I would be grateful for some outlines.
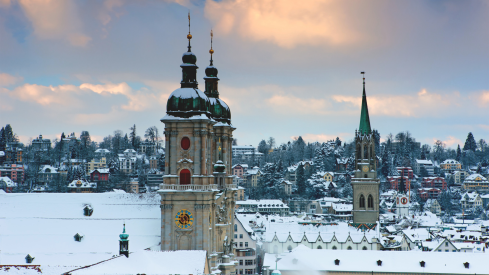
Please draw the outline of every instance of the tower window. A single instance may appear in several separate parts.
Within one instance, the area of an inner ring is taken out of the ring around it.
[[[187,137],[183,137],[181,141],[181,145],[182,149],[187,150],[189,149],[190,145],[190,139]]]
[[[373,205],[373,199],[372,195],[369,195],[368,198],[368,208],[374,208]]]
[[[183,185],[189,185],[190,183],[190,171],[187,169],[182,169],[180,173],[180,184]]]
[[[359,202],[359,207],[361,208],[365,208],[365,199],[363,193],[360,197]]]

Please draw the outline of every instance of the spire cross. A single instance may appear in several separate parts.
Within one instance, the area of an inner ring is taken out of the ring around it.
[[[363,85],[365,85],[365,75],[364,77],[365,73],[366,72],[361,72],[361,73],[363,76]]]
[[[191,48],[190,41],[192,38],[192,36],[190,32],[190,12],[188,12],[189,28],[189,34],[188,32],[187,38],[189,42],[188,47],[188,52],[191,52]]]
[[[213,55],[214,51],[212,47],[213,41],[213,33],[212,28],[210,33],[211,39],[211,49],[209,50],[210,56],[211,54],[210,66],[213,66]]]

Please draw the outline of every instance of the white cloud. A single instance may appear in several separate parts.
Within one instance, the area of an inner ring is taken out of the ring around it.
[[[0,87],[4,87],[16,84],[24,80],[23,79],[22,77],[17,77],[4,73],[0,73]]]
[[[439,116],[444,113],[453,111],[452,108],[460,106],[460,94],[457,92],[441,94],[434,93],[430,93],[425,89],[423,89],[414,95],[389,95],[367,96],[367,102],[369,109],[369,113],[372,115],[379,115],[399,117],[412,117],[435,116]],[[342,102],[351,104],[359,108],[361,107],[362,98],[358,97],[338,95],[333,95],[332,99],[340,103]]]
[[[276,111],[284,113],[293,114],[325,114],[329,112],[327,107],[331,104],[324,99],[306,98],[302,98],[291,95],[274,95],[267,100],[268,105],[272,107]]]

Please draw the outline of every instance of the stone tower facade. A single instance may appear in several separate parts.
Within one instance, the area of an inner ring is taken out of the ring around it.
[[[206,69],[206,92],[199,91],[196,78],[197,58],[191,51],[190,39],[190,30],[188,37],[189,43],[187,52],[183,54],[182,75],[181,87],[173,92],[168,99],[166,115],[160,120],[165,124],[166,154],[164,183],[160,185],[161,207],[161,250],[206,250],[211,271],[219,271],[223,274],[235,273],[233,230],[236,186],[232,185],[231,171],[232,133],[235,129],[231,124],[231,115],[229,107],[219,97],[217,86],[217,70],[212,63],[212,55],[213,51],[211,46],[211,64]]]
[[[379,219],[379,187],[380,181],[377,177],[377,162],[375,152],[375,140],[371,129],[368,111],[367,101],[365,89],[365,78],[363,78],[363,90],[361,114],[359,130],[355,134],[355,144],[356,148],[355,159],[355,172],[352,180],[353,196],[353,223],[355,227],[361,227],[370,229],[376,226],[376,223]]]

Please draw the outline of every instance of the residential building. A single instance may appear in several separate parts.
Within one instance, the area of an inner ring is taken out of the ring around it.
[[[24,165],[20,164],[5,164],[1,166],[0,167],[0,177],[7,177],[11,179],[13,181],[17,183],[23,183],[24,181]]]
[[[0,190],[4,190],[7,193],[11,193],[16,186],[18,185],[8,177],[0,177]]]
[[[257,161],[261,160],[264,156],[264,154],[259,152],[246,152],[241,155],[243,160],[249,161],[250,160],[255,159],[255,161]]]
[[[47,184],[58,179],[59,177],[58,169],[52,166],[48,165],[42,165],[38,174],[38,182],[43,184]]]
[[[150,156],[149,159],[149,169],[159,169],[159,165],[158,164],[159,157],[155,156]]]
[[[481,197],[480,196],[477,192],[466,192],[466,193],[462,195],[462,197],[460,201],[462,208],[465,209],[476,208],[480,206],[483,206],[483,202]]]
[[[466,177],[468,177],[470,175],[467,171],[461,170],[460,171],[456,171],[453,173],[454,183],[457,185],[462,185]]]
[[[159,185],[164,183],[163,179],[164,173],[157,170],[151,170],[147,175],[147,183],[148,187],[152,189],[153,191],[159,189]]]
[[[348,165],[348,158],[336,158],[336,170],[335,172],[341,173],[345,173],[347,171]]]
[[[451,173],[452,172],[463,169],[462,168],[461,163],[453,159],[447,159],[441,163],[440,166],[440,167],[443,171]]]
[[[126,149],[123,154],[118,154],[119,161],[120,165],[120,171],[126,174],[132,173],[135,168],[135,164],[137,159],[137,154],[135,150],[133,149]]]
[[[106,149],[98,149],[96,150],[95,151],[95,157],[97,158],[101,158],[103,157],[107,158],[110,154],[111,153],[110,150]]]
[[[35,151],[48,151],[50,148],[51,150],[51,140],[49,139],[44,139],[42,135],[39,135],[39,137],[33,140],[32,139],[31,148]]]
[[[258,267],[257,254],[256,237],[254,231],[250,228],[248,219],[246,219],[246,214],[236,214],[234,228],[234,244],[236,260],[239,263],[236,267],[236,274],[260,274]]]
[[[292,193],[292,189],[293,183],[289,181],[285,180],[282,180],[280,184],[285,194],[289,195],[289,197]]]
[[[250,145],[246,145],[244,146],[232,146],[232,153],[233,157],[236,157],[244,154],[245,153],[252,153],[256,152],[256,148]]]
[[[139,148],[139,153],[144,154],[150,155],[154,155],[156,152],[156,144],[152,142],[148,141],[144,141],[140,143]]]
[[[235,200],[238,201],[243,201],[245,198],[245,188],[244,188],[240,186],[238,186],[238,190],[235,194]]]
[[[232,167],[233,173],[233,175],[235,175],[241,178],[244,178],[244,174],[246,173],[248,169],[248,165],[246,164],[237,164]]]
[[[351,221],[353,218],[352,209],[353,211],[353,206],[352,204],[338,203],[333,203],[331,209],[330,207],[330,212],[334,218],[339,219],[337,220]]]
[[[254,167],[253,169],[248,169],[248,171],[243,175],[244,179],[245,179],[244,184],[247,189],[249,188],[253,188],[257,187],[258,181],[262,173],[258,167]]]
[[[236,201],[236,208],[242,208],[246,212],[250,212],[254,213],[258,212],[262,214],[274,214],[278,215],[283,216],[289,213],[289,208],[286,204],[279,200],[247,200],[243,201]]]
[[[435,188],[443,190],[447,190],[447,184],[444,177],[424,177],[421,182],[421,187],[424,188]]]
[[[485,195],[480,195],[481,198],[483,202],[483,206],[484,208],[488,207],[489,203],[489,194],[483,194]]]
[[[399,175],[406,176],[411,180],[415,179],[414,178],[414,174],[413,171],[411,167],[396,167],[396,169],[399,174]]]
[[[421,175],[421,167],[424,167],[426,170],[428,174],[428,176],[433,176],[434,174],[434,166],[431,160],[422,160],[416,159],[414,167],[414,173],[419,176]]]
[[[139,183],[137,179],[137,178],[135,179],[131,179],[131,180],[127,186],[126,188],[126,192],[131,193],[139,193]]]
[[[6,144],[6,148],[4,152],[5,154],[5,160],[7,163],[14,164],[19,164],[23,162],[23,150],[24,144],[20,142],[9,142]]]
[[[488,192],[489,190],[489,182],[486,178],[479,174],[473,174],[467,177],[466,177],[463,183],[462,188],[465,190],[469,191]]]
[[[108,168],[99,168],[92,170],[90,173],[90,181],[93,182],[97,183],[97,185],[105,185],[108,183],[109,179],[110,173]]]
[[[295,184],[297,179],[298,171],[299,166],[302,165],[304,170],[305,175],[310,173],[313,162],[311,161],[301,161],[296,164],[289,167],[288,167],[284,177],[287,180]],[[334,172],[326,172],[329,173],[334,176]],[[330,181],[334,181],[332,176]]]
[[[97,185],[96,183],[92,183],[84,180],[73,180],[72,182],[68,184],[68,192],[71,193],[94,193],[97,187]]]
[[[390,185],[390,189],[394,190],[399,191],[399,186],[401,182],[401,176],[388,176],[387,179]],[[409,177],[408,176],[404,176],[402,180],[403,180],[404,184],[404,189],[405,191],[409,190],[411,186],[411,182]]]
[[[419,188],[418,191],[418,195],[421,199],[425,200],[430,199],[437,199],[442,190],[438,188],[431,188],[427,187],[429,188]]]
[[[428,210],[434,214],[439,215],[441,214],[441,207],[437,200],[435,199],[427,199],[426,204],[425,202],[424,208]]]
[[[316,213],[318,214],[322,214],[333,213],[333,209],[332,208],[334,204],[338,204],[345,203],[345,201],[346,200],[337,198],[331,197],[325,197],[314,201],[319,205],[317,208]],[[290,203],[289,206],[290,208]]]
[[[95,158],[93,159],[89,162],[87,162],[85,166],[86,170],[86,175],[90,175],[91,171],[101,168],[108,168],[107,165],[106,159],[107,158],[103,157],[99,159]]]

